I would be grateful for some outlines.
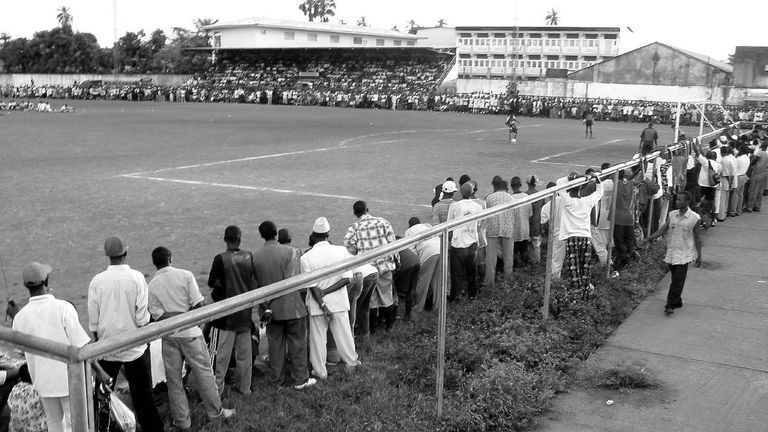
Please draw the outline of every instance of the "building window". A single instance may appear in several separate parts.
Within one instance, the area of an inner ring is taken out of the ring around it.
[[[613,40],[618,39],[618,35],[614,34],[607,34],[603,35],[604,39],[608,39]]]
[[[547,37],[550,39],[558,39],[560,38],[560,34],[558,33],[550,33],[552,34],[547,34]]]
[[[318,36],[317,33],[308,33],[307,36],[307,40],[312,42],[316,42],[318,40]]]
[[[376,46],[384,46],[385,44],[385,43],[384,39],[376,39]]]
[[[564,58],[568,61],[577,61],[578,59],[578,57],[576,56],[567,56]]]
[[[363,38],[361,37],[354,37],[353,40],[353,44],[358,45],[362,45],[363,43]]]
[[[470,33],[460,33],[460,37],[463,38],[471,38],[472,36],[472,34]]]
[[[294,40],[295,38],[295,32],[284,32],[284,39],[287,40]]]
[[[585,56],[584,59],[585,61],[592,62],[597,61],[597,57],[595,56]]]
[[[506,37],[505,33],[494,33],[493,37],[496,38],[502,39]]]
[[[402,41],[400,40],[394,40],[393,43],[394,46],[400,46],[402,45]]]
[[[340,41],[340,36],[338,35],[331,35],[330,37],[330,41],[333,43],[339,43]]]
[[[585,34],[585,39],[598,39],[598,34]]]
[[[407,41],[407,46],[415,46],[415,41],[411,40]]]
[[[567,33],[566,36],[567,39],[579,39],[579,34],[577,33]]]

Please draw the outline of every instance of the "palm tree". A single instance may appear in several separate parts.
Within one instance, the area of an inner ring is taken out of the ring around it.
[[[417,27],[417,25],[414,19],[410,19],[407,23],[407,27],[409,31],[412,30]]]
[[[73,18],[69,11],[69,7],[65,6],[61,6],[58,10],[57,19],[61,28],[66,29],[71,29],[72,21],[73,23]]]
[[[203,27],[216,24],[220,20],[209,18],[198,18],[192,21],[194,26],[195,26],[197,34],[207,36],[209,35],[209,31],[203,28]]]
[[[4,32],[0,32],[0,46],[4,45],[12,38],[8,33]]]
[[[437,22],[437,27],[441,28],[447,25],[447,23],[444,19],[440,18]]]
[[[555,11],[553,7],[547,14],[545,20],[548,26],[549,25],[555,26],[559,24],[558,23],[559,19],[556,11]]]
[[[361,16],[358,20],[357,22],[357,26],[362,27],[367,27],[369,26],[366,21],[366,17],[365,16]]]
[[[304,0],[298,7],[311,23],[317,18],[322,22],[328,22],[330,17],[335,16],[335,11],[336,7],[335,0]]]

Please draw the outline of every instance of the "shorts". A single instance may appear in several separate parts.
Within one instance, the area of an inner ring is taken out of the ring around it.
[[[593,121],[591,120],[586,120],[585,123],[586,126],[591,126],[593,125]]]
[[[518,131],[517,127],[515,126],[509,126],[509,131],[512,133],[517,133]]]

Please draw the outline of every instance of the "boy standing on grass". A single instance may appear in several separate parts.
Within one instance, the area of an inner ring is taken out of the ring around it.
[[[671,281],[664,312],[668,315],[672,314],[675,308],[681,308],[683,304],[681,296],[684,287],[689,262],[694,262],[696,267],[701,267],[701,244],[699,223],[700,219],[699,215],[690,209],[691,196],[687,191],[677,195],[680,210],[674,210],[670,212],[666,222],[659,230],[649,236],[643,243],[643,245],[669,232],[667,239],[667,250],[664,260],[670,267]]]
[[[170,406],[174,426],[180,430],[188,430],[191,426],[190,410],[182,379],[182,373],[184,362],[190,368],[197,384],[197,389],[209,418],[227,419],[233,416],[236,410],[223,408],[217,389],[209,354],[200,327],[194,326],[163,338],[162,355],[168,387]],[[161,246],[152,251],[152,262],[158,270],[148,286],[149,294],[148,309],[154,321],[160,321],[200,307],[205,303],[192,272],[172,267],[172,255],[170,250]]]

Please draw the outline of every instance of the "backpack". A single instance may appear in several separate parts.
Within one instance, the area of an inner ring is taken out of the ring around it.
[[[712,169],[711,161],[708,161],[709,179],[709,180],[711,187],[713,187],[720,183],[720,179],[721,175],[714,171],[713,167]]]

